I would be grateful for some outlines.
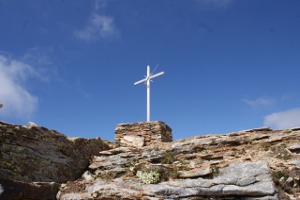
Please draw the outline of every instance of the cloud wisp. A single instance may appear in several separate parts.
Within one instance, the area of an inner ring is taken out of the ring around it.
[[[114,37],[118,35],[118,32],[115,25],[113,17],[103,14],[104,13],[104,9],[106,6],[106,1],[101,0],[103,1],[96,1],[94,9],[91,14],[91,15],[84,28],[75,31],[74,34],[77,38],[87,42],[92,41],[94,41],[98,39],[109,39]]]
[[[33,67],[27,64],[0,54],[0,83],[1,87],[0,92],[0,103],[4,105],[0,111],[0,115],[5,117],[9,117],[21,119],[30,117],[36,110],[38,105],[38,98],[35,96],[24,86],[26,81],[30,77],[40,77],[39,73],[34,70]]]
[[[261,97],[258,98],[253,100],[245,99],[242,100],[242,101],[253,108],[262,107],[270,106],[274,104],[275,102],[275,100],[271,98]]]
[[[285,129],[295,127],[299,127],[300,125],[300,108],[297,108],[293,109],[282,112],[273,113],[269,115],[265,116],[264,121],[264,126],[268,126],[273,128],[274,129]]]

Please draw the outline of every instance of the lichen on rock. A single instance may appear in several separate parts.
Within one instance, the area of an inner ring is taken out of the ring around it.
[[[136,175],[143,183],[148,184],[154,184],[159,182],[160,180],[160,176],[161,176],[158,170],[151,169],[149,170],[141,170],[137,171]]]

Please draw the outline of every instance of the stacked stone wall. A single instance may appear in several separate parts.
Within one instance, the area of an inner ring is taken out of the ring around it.
[[[172,142],[172,130],[166,123],[159,121],[155,122],[143,122],[135,123],[121,124],[117,125],[115,132],[115,139],[118,144],[122,146],[141,146],[139,147],[146,146],[160,142]]]

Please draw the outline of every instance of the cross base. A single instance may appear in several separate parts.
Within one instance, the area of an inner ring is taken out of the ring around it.
[[[172,130],[168,125],[163,122],[159,121],[155,121],[157,122],[142,122],[123,124],[119,124],[116,126],[115,133],[115,139],[117,143],[121,146],[132,146],[139,147],[146,146],[160,142],[172,142]]]

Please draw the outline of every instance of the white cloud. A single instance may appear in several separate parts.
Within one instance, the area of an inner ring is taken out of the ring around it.
[[[241,100],[244,102],[248,105],[252,107],[253,108],[255,108],[263,106],[269,106],[274,104],[275,102],[275,100],[271,98],[261,97],[258,98],[253,100],[245,99]]]
[[[0,115],[3,116],[18,118],[28,118],[37,108],[38,102],[38,98],[30,93],[24,85],[26,81],[29,77],[36,76],[40,75],[34,70],[32,66],[17,60],[15,60],[3,55],[0,55],[0,86],[1,84],[0,93],[0,103],[4,105],[0,111]]]
[[[47,66],[52,65],[52,62],[49,56],[52,52],[53,51],[52,48],[44,48],[38,47],[35,47],[28,49],[25,53],[22,60],[25,60],[27,64],[28,63],[33,63],[36,67],[36,65],[41,66]]]
[[[108,0],[96,0],[95,3],[95,8],[94,6],[95,10],[95,11],[99,12],[104,11],[106,7],[108,2],[106,1]]]
[[[76,37],[82,40],[87,41],[93,41],[97,39],[106,39],[114,37],[118,35],[117,30],[114,23],[114,18],[110,16],[103,14],[107,3],[105,0],[99,0],[95,2],[95,5],[94,10],[92,13],[86,25],[83,29],[80,30],[76,30],[74,33]]]
[[[283,112],[273,113],[269,115],[265,116],[264,121],[264,126],[268,126],[273,128],[274,129],[285,129],[289,128],[296,127],[300,126],[300,108],[297,108],[289,110]]]
[[[75,31],[75,36],[80,39],[87,41],[91,41],[95,40],[99,38],[105,38],[114,37],[112,36],[116,35],[116,30],[114,24],[113,18],[111,17],[106,16],[93,13],[87,25],[84,29]]]

